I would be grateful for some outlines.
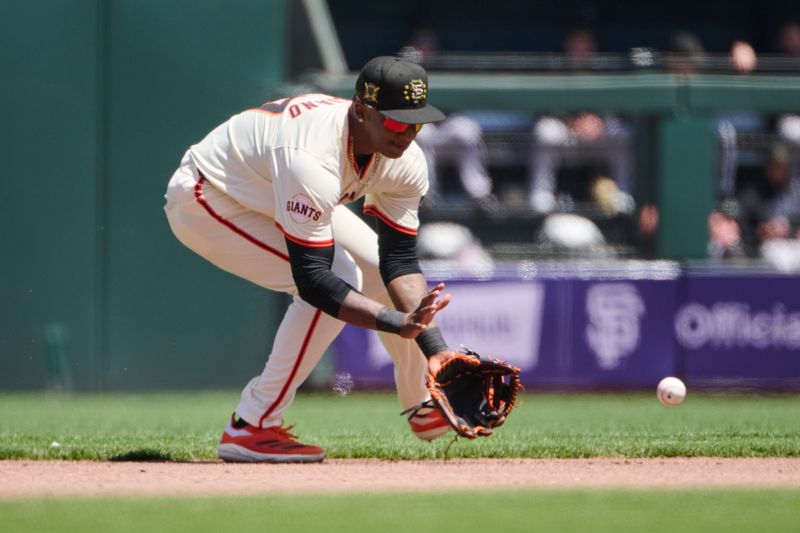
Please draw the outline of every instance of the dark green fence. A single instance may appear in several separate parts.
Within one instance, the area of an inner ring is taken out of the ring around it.
[[[276,297],[211,267],[185,249],[172,236],[162,211],[164,190],[184,151],[214,126],[242,108],[270,99],[270,90],[284,80],[284,2],[280,0],[240,0],[228,3],[209,0],[44,0],[33,2],[4,2],[0,26],[0,83],[3,204],[0,216],[2,236],[0,343],[0,390],[68,386],[81,390],[113,390],[241,385],[246,377],[259,371],[274,330]]]

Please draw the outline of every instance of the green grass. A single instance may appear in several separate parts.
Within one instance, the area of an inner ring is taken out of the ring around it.
[[[712,395],[692,394],[682,406],[673,409],[659,405],[652,394],[526,394],[503,428],[490,437],[473,441],[459,440],[449,449],[449,457],[560,457],[625,456],[630,457],[689,456],[800,456],[800,395]],[[216,459],[216,445],[224,425],[238,399],[238,391],[182,394],[115,395],[86,395],[0,394],[0,459],[185,460]],[[297,423],[296,431],[304,441],[324,446],[328,457],[373,457],[389,459],[441,458],[451,439],[445,438],[431,444],[419,441],[409,433],[394,394],[355,394],[347,396],[301,393],[286,415],[287,424]]]
[[[724,491],[699,490],[682,492],[584,491],[560,492],[532,491],[501,492],[331,495],[323,496],[283,496],[236,498],[178,498],[30,500],[0,503],[0,522],[5,533],[44,531],[73,532],[212,531],[274,531],[298,533],[308,531],[406,533],[416,531],[456,531],[462,533],[493,531],[600,532],[711,532],[798,531],[800,522],[800,491]]]

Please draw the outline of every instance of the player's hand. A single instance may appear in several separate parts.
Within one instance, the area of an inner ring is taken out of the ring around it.
[[[416,309],[407,315],[406,324],[403,326],[398,334],[405,338],[415,338],[421,333],[426,330],[428,325],[433,319],[435,315],[449,304],[452,298],[451,294],[446,294],[440,298],[441,293],[444,288],[444,283],[439,283],[421,299],[420,303]]]
[[[449,350],[439,352],[431,356],[428,360],[428,370],[431,375],[436,375],[438,372],[442,364],[447,360],[454,357],[456,355],[456,351],[447,349]]]

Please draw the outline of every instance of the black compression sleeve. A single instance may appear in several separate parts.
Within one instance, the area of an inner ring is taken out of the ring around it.
[[[448,346],[444,339],[439,327],[430,327],[418,335],[415,340],[426,358],[430,358],[434,354],[447,350]]]
[[[416,235],[409,235],[393,228],[381,220],[377,218],[379,247],[379,268],[384,284],[388,284],[391,280],[403,275],[414,273],[421,273],[417,253],[417,243]]]
[[[350,291],[355,289],[333,273],[330,269],[333,261],[334,253],[334,246],[318,247],[309,247],[298,244],[286,239],[290,260],[292,274],[300,296],[302,299],[326,313],[337,318],[341,306],[345,298]]]

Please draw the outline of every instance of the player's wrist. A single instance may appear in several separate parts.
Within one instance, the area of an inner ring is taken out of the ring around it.
[[[418,335],[415,340],[426,358],[430,358],[438,353],[449,350],[449,347],[445,341],[439,327],[430,327]]]
[[[379,312],[376,318],[376,329],[379,331],[383,331],[391,333],[399,333],[405,324],[406,318],[406,314],[384,306]]]

